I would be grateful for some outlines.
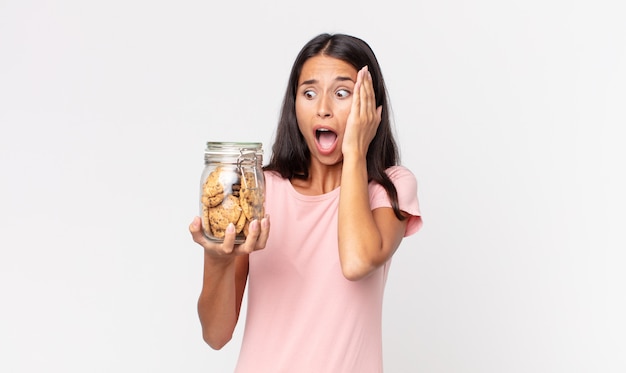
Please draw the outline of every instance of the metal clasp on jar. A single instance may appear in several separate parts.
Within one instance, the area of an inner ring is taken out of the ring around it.
[[[237,167],[241,177],[239,193],[240,204],[248,220],[259,219],[264,216],[264,192],[262,188],[263,181],[259,179],[263,177],[262,172],[258,163],[257,152],[251,149],[241,149],[237,162]]]
[[[244,148],[240,149],[240,154],[238,158],[237,159],[237,166],[239,170],[245,161],[252,161],[252,164],[255,165],[257,161],[257,157],[256,152],[254,149],[249,149]]]
[[[255,188],[258,184],[258,176],[255,167],[257,167],[258,158],[257,157],[257,153],[255,149],[242,148],[240,150],[240,154],[237,160],[237,169],[241,176],[241,181],[244,188]],[[250,181],[250,171],[255,179],[252,180],[254,185],[247,185]],[[247,172],[245,171],[246,166],[252,168],[252,169]]]

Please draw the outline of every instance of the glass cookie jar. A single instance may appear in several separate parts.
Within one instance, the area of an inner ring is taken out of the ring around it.
[[[231,222],[235,226],[236,236],[235,243],[239,244],[244,242],[247,236],[250,222],[255,219],[259,220],[264,217],[265,183],[262,167],[263,158],[262,143],[226,142],[207,142],[204,157],[205,166],[201,176],[200,195],[200,212],[204,233],[209,239],[218,242],[223,242],[226,229]]]

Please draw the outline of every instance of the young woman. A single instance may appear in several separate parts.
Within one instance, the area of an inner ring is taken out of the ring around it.
[[[204,281],[198,304],[198,309],[204,339],[212,348],[219,349],[230,340],[239,316],[244,290],[248,286],[248,305],[244,335],[236,372],[316,372],[382,372],[382,298],[391,258],[404,237],[417,232],[422,224],[418,204],[416,179],[409,170],[399,165],[397,148],[391,130],[385,85],[377,59],[367,43],[353,36],[321,34],[307,43],[299,53],[292,68],[270,161],[264,170],[266,182],[266,217],[260,221],[252,221],[246,243],[234,246],[235,228],[228,227],[223,244],[212,243],[202,235],[201,219],[196,216],[189,228],[194,241],[204,247]]]

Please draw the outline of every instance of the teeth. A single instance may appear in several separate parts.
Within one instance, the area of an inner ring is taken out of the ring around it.
[[[323,128],[321,128],[316,130],[316,136],[319,140],[319,138],[322,132],[331,132],[330,130]]]

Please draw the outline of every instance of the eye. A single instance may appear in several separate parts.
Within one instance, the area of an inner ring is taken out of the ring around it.
[[[349,96],[351,92],[346,89],[341,89],[336,92],[337,97],[341,98],[345,98]]]
[[[305,90],[303,94],[304,94],[305,98],[310,99],[311,99],[315,98],[317,94],[314,91],[310,90]]]

